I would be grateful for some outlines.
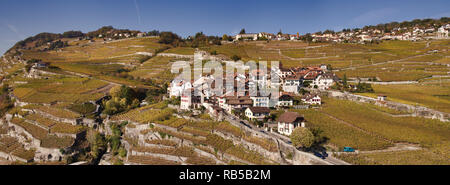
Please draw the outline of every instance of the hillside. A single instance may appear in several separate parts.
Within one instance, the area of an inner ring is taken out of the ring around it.
[[[229,42],[199,34],[190,39],[183,39],[169,33],[169,41],[159,33],[154,35],[137,31],[115,29],[111,27],[104,27],[99,30],[87,33],[71,31],[60,34],[42,33],[18,43],[2,57],[0,63],[1,90],[0,97],[1,118],[0,125],[0,152],[16,161],[41,164],[51,162],[62,164],[84,161],[93,164],[195,164],[205,165],[226,164],[330,164],[306,152],[301,151],[272,134],[254,130],[227,116],[220,120],[201,109],[186,111],[180,109],[180,99],[168,97],[168,89],[176,75],[169,72],[173,63],[180,60],[192,62],[194,53],[201,51],[208,57],[215,57],[228,60],[237,57],[245,61],[280,61],[283,68],[330,66],[330,72],[352,85],[363,83],[371,84],[374,92],[356,93],[361,96],[376,98],[381,94],[387,96],[391,102],[432,109],[444,114],[450,113],[450,39],[436,39],[415,41],[403,40],[386,40],[372,43],[316,42],[280,40],[269,40]],[[323,147],[334,153],[339,153],[343,147],[352,146],[363,153],[337,156],[341,159],[352,164],[450,164],[448,151],[450,130],[445,116],[441,120],[404,111],[348,100],[336,100],[322,91],[323,106],[307,110],[292,108],[270,110],[276,118],[283,110],[301,113],[311,126],[320,128],[327,139]],[[448,19],[441,19],[440,22],[425,20],[398,24],[402,26],[431,25],[448,23]],[[396,22],[366,29],[387,29],[397,28]],[[415,150],[402,150],[397,146],[412,145]],[[409,161],[401,160],[397,155],[405,156]]]

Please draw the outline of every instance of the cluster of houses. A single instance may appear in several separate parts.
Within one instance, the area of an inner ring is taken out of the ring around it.
[[[450,24],[447,24],[438,28],[432,27],[425,28],[413,27],[412,29],[407,27],[401,28],[394,28],[391,32],[386,32],[383,30],[376,29],[345,31],[337,32],[333,32],[315,33],[310,35],[313,42],[341,42],[362,43],[375,41],[388,40],[404,40],[415,41],[431,39],[448,39],[449,37]],[[242,40],[254,40],[252,41],[261,40],[288,40],[295,41],[301,38],[299,34],[284,34],[280,33],[276,35],[271,33],[262,32],[260,33],[253,33],[239,34],[233,37],[235,41]]]
[[[236,41],[243,40],[257,41],[255,40],[276,40],[280,41],[285,40],[298,40],[300,37],[299,33],[295,34],[287,34],[279,33],[275,35],[275,34],[265,32],[262,32],[258,33],[250,33],[238,34],[232,38]]]
[[[329,89],[338,79],[336,75],[327,70],[327,66],[323,65],[317,67],[299,67],[287,69],[282,67],[269,69],[267,74],[261,73],[257,70],[249,71],[249,75],[235,74],[232,77],[235,83],[224,83],[222,93],[218,93],[214,89],[216,85],[215,78],[211,75],[201,76],[199,79],[190,81],[174,80],[168,88],[171,97],[179,97],[181,101],[180,104],[180,109],[185,110],[192,110],[204,108],[212,117],[221,118],[225,115],[241,115],[252,121],[266,121],[270,118],[271,108],[288,108],[300,104],[305,106],[322,105],[322,98],[316,93],[308,93],[301,95],[300,91],[302,88],[309,89],[311,92],[321,90]],[[278,132],[289,136],[293,129],[299,126],[304,126],[304,118],[299,115],[289,114],[278,117]],[[275,94],[267,93],[250,93],[250,87],[256,84],[260,86],[276,86],[282,90]],[[271,81],[272,73],[276,74],[280,80],[276,83]],[[243,82],[244,86],[244,91],[238,91],[238,82]],[[225,89],[235,89],[228,92]],[[224,75],[225,80],[228,75]]]
[[[90,36],[79,37],[78,40],[87,40],[90,42],[95,42],[95,38],[103,39],[103,41],[110,41],[122,39],[131,38],[139,38],[146,37],[147,35],[147,33],[143,32],[114,32],[114,30],[112,30],[104,34],[100,34],[94,37]]]

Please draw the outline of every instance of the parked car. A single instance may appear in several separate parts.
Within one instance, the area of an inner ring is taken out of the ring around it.
[[[326,158],[329,156],[327,152],[325,151],[323,151],[322,153],[322,157],[323,156]]]
[[[344,152],[355,152],[355,149],[354,149],[350,147],[344,147]]]
[[[314,155],[322,159],[326,159],[325,158],[322,154],[318,152],[314,152]]]

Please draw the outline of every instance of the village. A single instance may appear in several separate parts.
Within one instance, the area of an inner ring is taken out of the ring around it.
[[[262,127],[267,131],[274,132],[289,136],[296,127],[305,127],[305,119],[300,115],[290,112],[286,112],[280,116],[278,120],[271,120],[271,110],[280,110],[293,108],[306,109],[320,106],[322,102],[320,95],[321,91],[325,91],[331,88],[335,83],[341,80],[329,70],[327,65],[321,65],[316,67],[276,68],[271,69],[269,74],[260,73],[258,69],[252,70],[244,75],[235,73],[231,78],[237,83],[224,83],[224,85],[231,85],[231,88],[224,88],[222,95],[217,95],[211,86],[214,86],[215,78],[211,75],[203,76],[195,81],[188,82],[181,80],[174,80],[168,88],[169,98],[180,98],[180,109],[185,111],[204,110],[219,121],[223,120],[225,116],[230,115],[234,117],[252,122],[255,126]],[[282,90],[276,95],[260,93],[256,93],[252,96],[250,92],[253,84],[263,88],[279,87]],[[244,88],[242,92],[237,92],[239,82],[244,83]],[[271,74],[276,75],[277,81],[272,81]],[[272,122],[277,124],[268,124],[268,122]],[[231,92],[225,89],[233,89]],[[194,93],[197,89],[199,93]]]
[[[370,27],[336,32],[329,30],[312,34],[298,34],[245,33],[244,29],[234,36],[207,36],[200,32],[185,39],[171,32],[118,30],[111,27],[104,27],[86,34],[74,31],[51,35],[43,33],[19,43],[2,57],[1,75],[2,99],[6,108],[0,123],[0,158],[10,164],[98,164],[102,165],[121,164],[131,165],[140,164],[346,164],[372,163],[351,158],[373,154],[388,155],[398,152],[422,152],[429,156],[427,147],[419,144],[428,142],[428,125],[436,125],[436,131],[450,119],[446,106],[448,71],[448,32],[450,24],[406,27],[382,30]],[[181,68],[180,63],[193,68],[194,79],[183,79],[172,67]],[[306,146],[295,144],[296,130],[307,130],[311,142]],[[423,134],[423,141],[403,133],[389,132],[397,127]],[[228,73],[217,75],[220,67],[226,67]],[[270,68],[260,66],[265,60],[271,63]],[[260,64],[259,68],[251,68],[253,60]],[[432,132],[440,137],[446,132]],[[229,65],[236,70],[228,74]],[[56,38],[45,41],[47,36]],[[425,93],[427,98],[419,99]],[[218,64],[214,69],[211,64]]]
[[[447,39],[450,28],[450,23],[439,27],[398,27],[391,30],[382,30],[374,28],[358,29],[352,29],[354,30],[347,29],[337,32],[330,30],[310,34],[300,35],[299,33],[295,34],[288,34],[280,32],[276,34],[264,32],[256,33],[245,33],[245,30],[242,30],[241,33],[234,36],[232,38],[234,42],[239,41],[251,41],[266,40],[281,41],[285,40],[296,41],[305,40],[313,42],[321,42],[344,43],[362,43],[360,44],[390,40],[400,40],[415,41],[437,39]]]

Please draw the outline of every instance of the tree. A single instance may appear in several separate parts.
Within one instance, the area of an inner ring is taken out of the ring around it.
[[[159,43],[165,44],[169,44],[174,46],[178,46],[182,41],[182,40],[178,35],[171,32],[161,32],[160,34],[160,38]]]
[[[107,143],[105,138],[104,135],[98,133],[98,132],[91,130],[89,130],[87,134],[87,139],[90,145],[90,148],[91,154],[95,160],[96,159],[99,158],[105,152],[107,147]]]
[[[243,28],[242,30],[241,28],[240,34],[245,34],[246,32],[245,28]]]
[[[231,37],[226,34],[225,33],[222,37],[222,40],[227,41],[232,41],[233,40],[232,37]]]
[[[323,143],[327,141],[328,139],[324,134],[323,130],[318,127],[311,127],[310,130],[312,134],[313,132],[314,138],[314,143],[315,145]]]
[[[344,88],[347,88],[348,82],[348,80],[346,74],[344,74],[343,80],[343,84]]]
[[[159,36],[160,34],[161,33],[157,30],[153,30],[147,33],[149,34],[147,35],[152,36]]]
[[[64,38],[72,38],[83,37],[84,35],[85,34],[80,31],[68,31],[66,32],[65,32],[62,34]]]
[[[309,148],[314,144],[315,138],[312,132],[307,128],[301,127],[297,127],[299,128],[294,129],[290,137],[293,145],[298,148],[302,147],[303,148]]]
[[[124,86],[116,86],[110,90],[111,99],[103,102],[105,107],[104,113],[110,115],[116,114],[139,106],[140,103],[137,97],[138,97],[136,92],[132,89],[128,87]]]

